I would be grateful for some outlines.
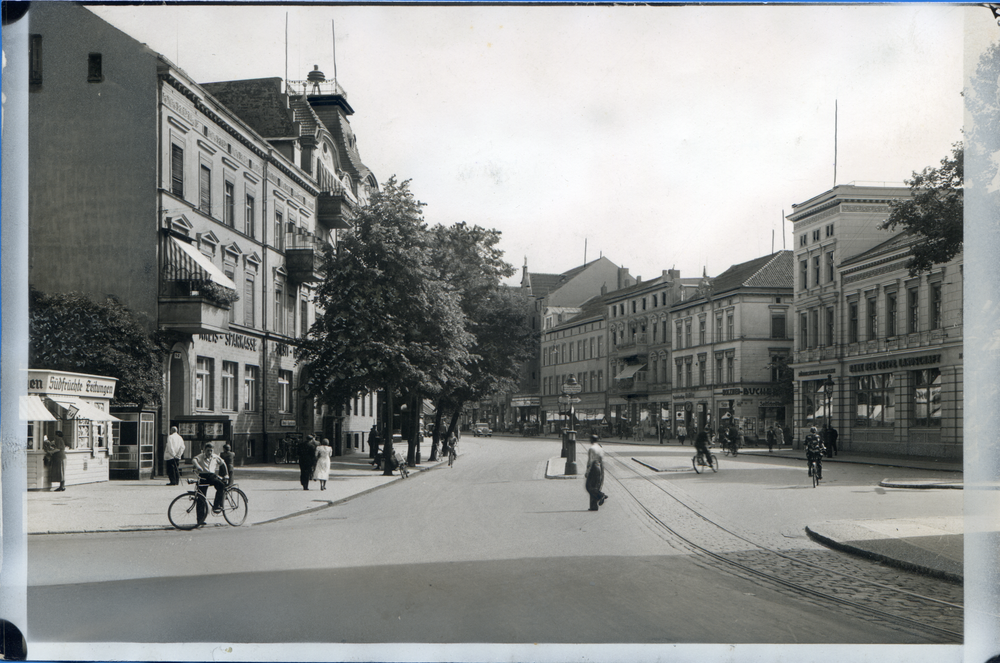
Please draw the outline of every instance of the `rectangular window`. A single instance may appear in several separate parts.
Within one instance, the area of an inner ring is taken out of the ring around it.
[[[720,385],[723,381],[723,373],[724,355],[718,354],[715,358],[715,382]]]
[[[603,370],[598,370],[597,375],[597,387],[596,391],[600,392],[603,391]]]
[[[859,312],[858,310],[859,306],[858,302],[850,302],[848,305],[848,343],[858,343],[859,327]]]
[[[224,199],[223,222],[230,227],[235,227],[235,212],[234,193],[235,187],[232,182],[226,181],[224,184]]]
[[[676,325],[676,349],[680,349],[684,348],[682,340],[683,340],[682,333],[682,323],[678,322]]]
[[[291,371],[278,370],[278,411],[282,413],[290,413],[292,410],[292,376]]]
[[[891,292],[886,294],[887,320],[886,319],[887,324],[886,331],[887,337],[893,337],[897,335],[897,293]]]
[[[919,330],[919,293],[917,288],[912,288],[908,290],[908,333],[917,333]]]
[[[308,333],[309,329],[308,314],[308,301],[306,297],[303,297],[300,301],[300,318],[299,337],[305,337]]]
[[[875,340],[877,337],[878,328],[877,323],[877,297],[870,297],[866,299],[867,311],[867,340]]]
[[[707,384],[707,377],[706,373],[707,369],[707,355],[699,355],[699,385],[704,386]]]
[[[598,337],[597,340],[597,355],[595,356],[599,357],[603,356],[603,337]]]
[[[238,366],[236,362],[222,361],[221,388],[221,405],[223,410],[234,411],[237,409],[237,390],[236,392]]]
[[[815,229],[812,236],[813,241],[820,241],[821,232],[819,229]]]
[[[821,268],[821,260],[819,255],[813,256],[813,273],[814,285],[818,286],[820,284]]]
[[[938,368],[912,371],[914,380],[914,426],[941,426],[941,374]]]
[[[735,360],[734,356],[726,356],[727,370],[727,383],[733,383],[736,381],[735,376]]]
[[[253,327],[255,320],[255,301],[254,297],[255,289],[255,283],[253,274],[247,274],[245,281],[245,285],[243,301],[244,324],[249,327]]]
[[[727,340],[733,340],[735,336],[734,329],[734,313],[728,313],[726,317],[727,317]]]
[[[826,307],[826,346],[833,346],[835,341],[834,342],[835,316],[833,307]]]
[[[826,237],[832,237],[834,234],[834,225],[830,224],[826,226]]]
[[[717,315],[715,321],[715,333],[714,342],[721,342],[723,339],[723,319],[722,315]]]
[[[687,358],[685,362],[685,383],[688,388],[693,387],[693,381],[692,372],[693,368],[692,363],[692,358]]]
[[[828,282],[833,283],[835,279],[834,258],[834,254],[832,251],[827,253],[827,260]]]
[[[276,281],[274,285],[274,304],[273,319],[274,331],[280,334],[284,334],[284,320],[285,318],[283,310],[284,306],[284,292],[283,285],[280,281]]]
[[[283,217],[282,213],[276,211],[275,214],[274,233],[273,244],[276,249],[280,250],[284,250],[284,230]]]
[[[244,411],[253,412],[257,411],[257,407],[258,399],[257,394],[258,372],[259,370],[257,366],[245,365],[244,382]]]
[[[699,343],[702,345],[706,344],[706,320],[703,318],[699,320]]]
[[[808,261],[803,259],[800,263],[800,289],[804,290],[808,288]]]
[[[803,233],[800,237],[800,247],[805,246],[807,245],[808,241],[808,233]]]
[[[229,305],[228,319],[230,323],[236,323],[236,306],[234,302]],[[224,269],[225,276],[235,283],[235,268],[225,264]]]
[[[800,316],[799,348],[802,350],[809,348],[808,329],[808,317],[806,313],[802,313]]]
[[[854,377],[851,381],[855,404],[855,411],[854,426],[859,427],[894,427],[895,411],[895,397],[894,374],[890,373]]]
[[[942,325],[942,287],[941,283],[935,283],[930,285],[930,317],[931,315],[930,326],[931,329],[939,329]]]
[[[692,347],[692,324],[690,320],[685,323],[685,347]]]
[[[208,215],[212,215],[211,186],[211,170],[208,166],[202,165],[200,169],[199,192],[199,207],[202,212]]]
[[[42,84],[42,35],[38,34],[31,34],[29,42],[29,84],[35,86]]]
[[[184,151],[182,147],[172,143],[171,146],[171,193],[179,197],[183,198],[184,194]]]
[[[785,329],[786,317],[784,312],[772,312],[771,319],[771,339],[784,339],[786,333]]]
[[[255,238],[255,199],[253,195],[246,195],[245,210],[245,234],[251,238]]]
[[[810,321],[809,337],[812,341],[813,346],[819,346],[819,313],[818,309],[811,309],[809,313]]]
[[[198,357],[196,363],[195,388],[195,405],[197,409],[204,410],[213,410],[213,385],[214,359],[205,357]]]
[[[287,325],[287,334],[293,337],[297,337],[296,322],[296,309],[297,297],[296,288],[288,284],[287,291],[287,307],[286,309],[288,318]]]
[[[102,54],[98,53],[90,53],[88,56],[88,73],[87,82],[102,82],[104,78],[102,70]]]

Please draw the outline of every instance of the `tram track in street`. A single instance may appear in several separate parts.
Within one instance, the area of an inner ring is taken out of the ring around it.
[[[845,565],[855,569],[839,571],[802,558],[802,555],[779,551],[755,541],[701,512],[662,481],[654,481],[652,475],[642,472],[617,453],[606,451],[606,456],[627,472],[627,480],[606,472],[650,520],[657,527],[709,564],[740,576],[763,581],[820,605],[835,605],[852,612],[862,614],[898,628],[919,633],[945,643],[962,643],[962,627],[964,607],[960,598],[942,600],[862,575],[890,575],[899,578],[901,573],[866,560],[852,559]],[[674,515],[688,519],[690,533],[665,521],[666,516],[654,512],[628,484],[631,479],[640,479],[670,498],[682,510]],[[961,588],[939,580],[927,579],[927,583],[952,594],[961,593]],[[735,549],[728,553],[718,550],[726,547]],[[713,537],[715,545],[705,541]],[[937,625],[941,621],[947,622],[947,626]]]

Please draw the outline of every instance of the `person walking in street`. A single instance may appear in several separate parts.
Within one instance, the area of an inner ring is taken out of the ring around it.
[[[784,443],[784,434],[781,426],[775,425],[774,428],[775,443],[779,450]]]
[[[685,439],[688,433],[685,424],[681,423],[677,428],[677,435],[681,445],[685,445]]]
[[[828,431],[828,437],[826,441],[828,449],[828,457],[832,457],[838,455],[838,448],[837,441],[839,434],[835,427],[830,424]]]
[[[768,448],[769,453],[772,453],[775,442],[775,437],[774,426],[768,428],[766,432],[766,440]]]
[[[54,489],[57,492],[65,490],[65,471],[66,455],[65,451],[67,447],[62,430],[57,430],[52,445],[52,451],[49,466],[49,479],[52,484],[59,482],[59,488]]]
[[[300,482],[304,490],[309,490],[309,483],[312,478],[313,471],[316,459],[316,444],[314,435],[309,435],[299,444],[298,451],[298,461],[300,468]]]
[[[447,447],[448,466],[452,467],[455,459],[457,456],[457,438],[455,433],[451,433],[448,438],[446,443]]]
[[[204,445],[202,453],[193,458],[193,464],[199,475],[200,480],[197,487],[198,491],[207,498],[207,489],[209,485],[214,486],[216,490],[214,497],[213,513],[221,513],[226,487],[227,466],[222,458],[214,453],[214,446],[210,441]],[[203,523],[208,513],[201,513],[201,503],[199,500],[199,508],[198,519],[199,523]]]
[[[180,473],[180,463],[182,459],[185,448],[184,440],[180,435],[176,426],[172,426],[165,445],[164,454],[165,465],[168,478],[168,485],[179,485]]]
[[[599,506],[603,505],[607,497],[602,491],[604,476],[603,460],[604,456],[604,449],[600,446],[598,435],[592,435],[590,439],[591,444],[588,448],[587,466],[585,472],[585,487],[590,497],[590,505],[589,510],[594,511],[599,510]]]
[[[228,485],[232,485],[234,480],[233,475],[235,460],[235,455],[232,451],[231,445],[227,443],[228,444],[224,444],[222,453],[220,455],[226,465],[228,481]]]
[[[370,458],[374,460],[378,453],[381,440],[376,426],[374,424],[369,432],[368,441]]]
[[[315,469],[313,475],[313,479],[320,481],[320,490],[326,490],[326,484],[328,480],[331,462],[332,450],[329,440],[324,438],[315,451],[316,463]]]

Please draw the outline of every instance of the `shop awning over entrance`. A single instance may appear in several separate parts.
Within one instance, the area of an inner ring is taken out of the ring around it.
[[[54,421],[58,420],[48,411],[41,399],[36,395],[29,394],[20,396],[19,403],[19,407],[20,419],[24,421]]]
[[[615,378],[616,380],[627,379],[631,378],[639,371],[645,368],[646,364],[634,364],[625,366],[621,372]]]
[[[50,399],[67,413],[66,419],[84,419],[92,421],[121,421],[118,418],[88,403],[78,399],[70,397],[60,397],[59,399]]]
[[[192,278],[198,277],[212,281],[219,285],[236,291],[236,284],[227,277],[221,269],[215,265],[195,247],[174,237],[170,237],[167,246],[167,262],[175,270],[175,274],[187,274]]]

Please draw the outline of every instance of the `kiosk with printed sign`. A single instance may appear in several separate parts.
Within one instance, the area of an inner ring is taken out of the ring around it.
[[[193,457],[201,453],[205,443],[212,442],[216,454],[222,453],[224,444],[231,444],[232,438],[232,422],[228,417],[213,415],[190,415],[188,416],[178,416],[171,420],[170,425],[178,427],[178,432],[184,440],[185,448],[183,456],[185,464],[190,464]]]
[[[109,454],[114,443],[111,423],[120,421],[109,412],[117,380],[113,378],[59,371],[28,370],[28,394],[22,397],[20,404],[20,417],[27,425],[27,481],[29,490],[50,489],[50,464],[53,460],[54,443],[57,431],[61,432],[66,445],[63,470],[66,486],[109,480]]]

